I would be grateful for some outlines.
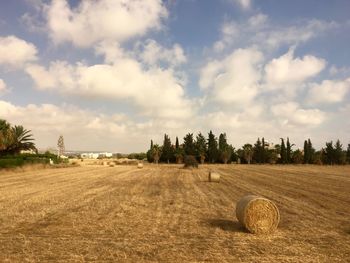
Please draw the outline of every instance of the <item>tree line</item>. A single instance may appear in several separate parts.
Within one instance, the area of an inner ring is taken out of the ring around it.
[[[211,130],[206,138],[201,132],[194,137],[193,133],[187,133],[183,139],[183,143],[180,144],[177,136],[173,145],[170,138],[166,133],[162,145],[156,144],[151,140],[150,147],[146,154],[147,161],[157,163],[161,162],[166,163],[182,163],[186,156],[193,156],[201,163],[226,163],[267,164],[332,164],[350,164],[350,144],[347,145],[347,150],[343,149],[343,146],[338,139],[335,144],[331,141],[326,143],[322,149],[318,150],[314,148],[310,139],[305,140],[303,150],[292,148],[296,146],[287,138],[280,138],[280,143],[275,145],[265,141],[264,136],[262,139],[258,138],[255,144],[246,143],[240,149],[235,149],[232,145],[228,143],[226,133],[221,133],[218,138]]]

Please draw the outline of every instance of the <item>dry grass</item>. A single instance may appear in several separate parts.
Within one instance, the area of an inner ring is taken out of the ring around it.
[[[198,169],[183,169],[178,166],[160,166],[145,165],[143,169],[131,166],[106,167],[102,166],[87,166],[58,169],[46,169],[17,173],[0,171],[0,262],[50,262],[54,261],[67,262],[101,261],[108,262],[268,262],[347,262],[350,257],[350,228],[349,211],[350,167],[227,165],[215,166],[202,166]],[[249,234],[239,225],[235,216],[236,201],[247,193],[264,196],[275,202],[280,211],[281,221],[277,230],[271,235],[264,236]],[[221,174],[220,184],[208,183],[208,171],[214,168]]]

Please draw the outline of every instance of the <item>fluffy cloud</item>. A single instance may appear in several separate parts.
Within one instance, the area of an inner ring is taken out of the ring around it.
[[[6,92],[7,91],[7,87],[5,82],[1,79],[0,80],[0,96]]]
[[[37,60],[37,50],[35,46],[31,43],[29,43],[24,40],[18,38],[14,36],[9,36],[5,37],[0,37],[0,65],[8,66],[11,68],[19,68],[23,67],[26,63]]]
[[[279,119],[280,123],[286,126],[308,126],[319,125],[325,121],[326,117],[325,113],[318,109],[305,109],[301,108],[299,104],[295,102],[289,102],[287,103],[283,103],[274,105],[271,107],[271,111],[275,117]]]
[[[233,46],[238,47],[238,46],[257,45],[262,49],[269,51],[279,48],[281,46],[291,46],[306,42],[321,35],[326,32],[339,26],[337,23],[324,21],[315,19],[303,21],[296,21],[290,25],[282,26],[276,25],[276,23],[272,23],[267,15],[259,13],[242,22],[232,21],[225,21],[220,28],[221,36],[220,40],[214,43],[213,50],[219,53],[229,46]]]
[[[215,60],[208,63],[200,72],[200,86],[204,89],[210,89],[209,91],[213,96],[215,100],[224,103],[229,103],[235,105],[245,105],[250,102],[257,95],[261,76],[260,69],[259,71],[260,64],[263,58],[263,54],[254,48],[248,49],[240,49],[236,50],[224,60],[220,61]]]
[[[149,65],[155,65],[161,62],[164,62],[172,66],[176,66],[184,63],[188,60],[187,59],[182,48],[179,44],[174,44],[172,48],[168,49],[163,47],[160,45],[155,41],[150,39],[148,39],[145,44],[141,46],[140,57],[143,62]]]
[[[321,103],[319,104],[328,103],[338,103],[344,100],[344,99],[346,95],[350,90],[350,78],[347,79],[338,81],[334,80],[325,80],[320,84],[310,84],[310,89],[309,89],[307,101],[312,104],[314,104]]]
[[[38,147],[44,149],[49,146],[56,147],[58,136],[64,134],[66,149],[87,150],[100,150],[102,149],[120,151],[127,150],[126,143],[130,143],[132,139],[136,140],[139,135],[134,133],[132,129],[133,125],[124,115],[111,115],[97,114],[92,111],[80,109],[74,106],[68,105],[57,106],[52,104],[44,104],[40,105],[30,104],[23,106],[18,106],[8,102],[0,100],[0,116],[5,116],[8,121],[13,124],[20,124],[32,131]]]
[[[55,90],[62,93],[95,98],[122,100],[129,100],[140,109],[143,115],[163,118],[167,117],[172,118],[186,118],[191,116],[193,108],[192,102],[186,98],[184,89],[181,84],[181,80],[177,79],[171,69],[163,69],[155,67],[148,69],[144,69],[142,64],[131,58],[125,57],[121,57],[111,65],[107,64],[99,64],[90,66],[80,63],[73,65],[63,61],[52,62],[48,69],[38,65],[31,65],[26,68],[26,72],[31,76],[39,89],[44,90]]]
[[[290,49],[287,53],[278,58],[274,59],[265,66],[265,76],[267,84],[269,89],[275,89],[284,88],[285,85],[298,84],[317,75],[325,68],[326,62],[322,59],[309,55],[307,55],[302,58],[294,58],[294,50]]]
[[[239,37],[239,27],[236,23],[227,21],[225,22],[224,22],[220,29],[222,37],[220,40],[214,43],[214,51],[219,52],[223,51],[226,47],[227,46],[232,43],[235,39],[235,38]]]
[[[261,41],[269,46],[274,48],[283,45],[294,45],[306,42],[313,38],[314,38],[323,33],[338,26],[335,22],[329,22],[313,19],[308,21],[304,21],[301,23],[296,25],[292,25],[288,27],[278,28],[279,27],[269,26],[266,31],[260,32],[256,35],[256,40],[257,42]]]
[[[251,9],[252,5],[252,0],[230,0],[239,6],[244,10],[248,10]]]
[[[90,47],[95,43],[104,40],[114,40],[120,42],[128,39],[132,37],[143,35],[151,29],[159,29],[161,18],[167,16],[167,11],[163,5],[161,0],[143,0],[145,1],[133,0],[129,1],[119,0],[81,1],[78,7],[72,9],[66,0],[53,0],[45,9],[48,27],[51,39],[57,44],[66,42],[70,42],[79,47]]]

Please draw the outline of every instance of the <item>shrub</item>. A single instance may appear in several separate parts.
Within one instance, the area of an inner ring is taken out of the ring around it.
[[[191,167],[198,168],[198,162],[196,158],[194,157],[196,156],[190,155],[186,155],[184,159],[184,167],[186,168]]]

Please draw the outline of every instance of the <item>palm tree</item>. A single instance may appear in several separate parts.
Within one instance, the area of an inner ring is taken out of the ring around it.
[[[157,144],[155,144],[152,149],[152,153],[153,157],[155,163],[158,164],[161,154],[161,147]]]
[[[250,144],[246,144],[242,147],[243,149],[244,158],[246,159],[246,160],[248,164],[250,164],[252,159],[253,153],[253,146]]]
[[[7,151],[11,154],[17,154],[21,152],[19,151],[26,150],[36,150],[35,144],[33,142],[34,138],[33,140],[31,132],[32,131],[24,129],[24,127],[20,125],[16,125],[13,127],[11,127],[10,134],[10,144],[7,149]]]
[[[5,152],[9,146],[11,141],[12,141],[11,131],[11,127],[9,123],[6,120],[0,119],[0,152]]]

